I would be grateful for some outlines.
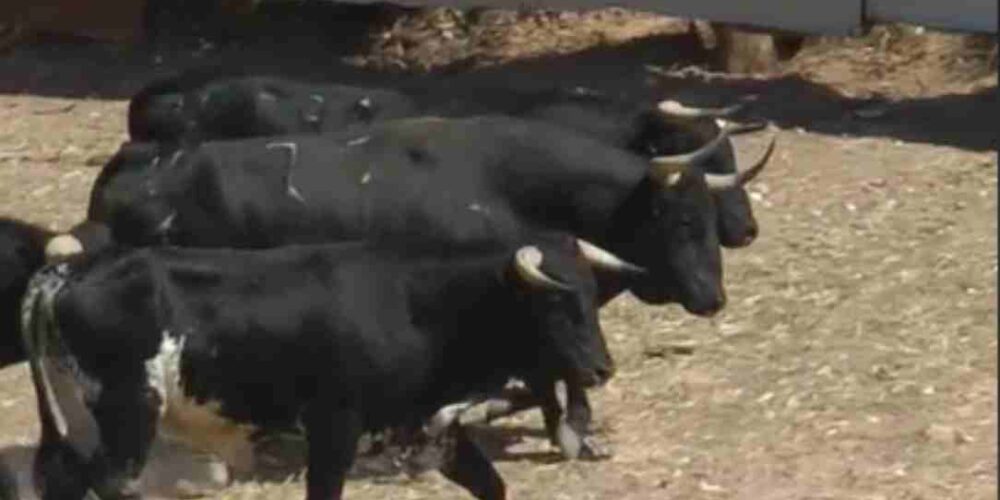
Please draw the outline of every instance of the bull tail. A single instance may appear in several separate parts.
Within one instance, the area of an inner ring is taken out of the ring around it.
[[[44,358],[50,354],[50,341],[57,336],[57,323],[54,315],[53,302],[58,292],[65,284],[68,267],[65,263],[53,266],[46,266],[36,273],[31,279],[21,305],[22,340],[29,363],[38,396],[40,409],[47,406],[48,411],[40,411],[40,416],[43,420],[52,419],[48,422],[58,433],[60,438],[66,438],[69,431],[69,425],[54,390],[50,375],[47,370]]]

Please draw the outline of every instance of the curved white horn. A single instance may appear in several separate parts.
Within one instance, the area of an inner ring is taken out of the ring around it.
[[[768,162],[774,151],[776,144],[777,137],[773,135],[765,151],[758,160],[745,168],[737,167],[737,172],[730,174],[704,174],[706,183],[710,190],[714,191],[721,190],[730,189],[744,185],[753,179],[761,172]]]
[[[647,270],[643,268],[635,265],[623,260],[610,252],[584,240],[578,238],[576,241],[581,254],[585,259],[589,263],[595,267],[611,271],[619,271],[643,273]]]
[[[740,97],[739,102],[732,105],[719,108],[700,108],[691,106],[687,106],[675,100],[665,100],[658,103],[657,107],[661,114],[668,117],[673,117],[689,119],[706,118],[722,118],[731,116],[740,111],[745,107],[747,103],[757,101],[759,96],[755,94],[750,94]]]
[[[729,137],[732,131],[736,126],[727,122],[720,123],[720,131],[717,136],[697,150],[687,153],[672,155],[657,156],[650,159],[652,165],[663,165],[684,166],[693,164],[705,160],[716,152]]]
[[[717,119],[716,121],[720,128],[724,126],[729,127],[729,135],[736,135],[763,130],[769,126],[769,121],[759,121],[743,124],[737,124],[723,120]]]
[[[69,257],[84,252],[82,243],[74,236],[67,234],[61,234],[50,239],[47,243],[44,250],[45,254],[46,262],[50,263],[56,261],[65,259]]]
[[[519,275],[528,283],[539,287],[562,290],[572,290],[569,286],[554,279],[546,275],[540,270],[540,266],[543,260],[543,254],[536,246],[526,246],[517,250],[515,257],[515,267]]]
[[[658,103],[657,108],[664,116],[690,119],[701,118],[714,118],[729,117],[743,109],[745,105],[743,102],[720,108],[699,108],[687,106],[675,100],[665,100]]]

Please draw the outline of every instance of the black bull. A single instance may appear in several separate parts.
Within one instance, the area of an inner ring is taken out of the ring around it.
[[[524,224],[571,232],[647,269],[645,276],[604,288],[609,299],[627,287],[650,304],[677,301],[694,314],[713,314],[725,304],[714,212],[705,176],[696,168],[667,162],[651,167],[647,161],[620,150],[552,126],[504,117],[484,117],[468,119],[415,119],[384,123],[361,132],[208,143],[192,148],[174,150],[148,144],[126,144],[96,180],[87,219],[109,225],[116,242],[132,245],[226,246],[264,248],[290,243],[337,241],[366,238],[415,245],[422,241],[471,242],[507,237]]]
[[[483,114],[503,114],[542,121],[565,127],[642,156],[672,155],[700,148],[721,132],[712,118],[729,116],[739,110],[739,106],[716,110],[691,110],[666,101],[657,107],[634,104],[592,92],[555,89],[531,92],[491,88],[459,88],[460,98],[446,80],[428,88],[410,88],[405,94],[391,90],[332,84],[311,84],[273,76],[228,76],[218,71],[191,71],[158,81],[141,89],[130,101],[128,122],[131,140],[179,143],[304,133],[335,132],[353,126],[418,115],[459,117]],[[718,214],[720,243],[733,249],[751,244],[759,231],[746,191],[739,187],[714,193]],[[730,174],[738,170],[731,142],[726,141],[701,164],[707,173]],[[445,99],[437,95],[439,87],[448,89]],[[743,130],[754,130],[760,127],[752,124]]]
[[[182,431],[176,435],[210,451],[234,449],[227,443],[256,429],[288,429],[302,422],[308,442],[307,499],[340,499],[344,475],[352,463],[359,433],[391,426],[420,426],[442,406],[502,387],[509,377],[560,376],[589,385],[608,379],[612,368],[597,318],[597,287],[584,244],[567,237],[531,236],[532,245],[498,249],[416,252],[353,243],[258,250],[152,248],[109,252],[43,269],[32,283],[24,302],[24,328],[44,431],[35,467],[45,500],[83,499],[89,488],[105,499],[135,496],[148,449],[160,425]],[[443,472],[483,499],[503,499],[504,485],[485,457],[453,422],[431,422],[430,426],[447,425],[457,433],[456,455],[443,463]]]

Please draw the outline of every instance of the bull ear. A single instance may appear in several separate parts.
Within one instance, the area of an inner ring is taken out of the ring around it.
[[[572,289],[570,286],[552,278],[547,275],[540,269],[543,259],[543,254],[536,246],[526,246],[517,250],[515,257],[515,269],[520,277],[527,283],[537,287],[558,290],[568,291]]]

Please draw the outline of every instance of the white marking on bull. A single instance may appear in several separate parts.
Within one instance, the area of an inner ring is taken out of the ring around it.
[[[268,143],[266,146],[267,149],[272,149],[285,148],[289,151],[290,157],[290,163],[289,168],[294,167],[297,162],[297,154],[298,144],[291,142],[282,142],[280,143]]]
[[[310,94],[310,99],[317,103],[321,105],[325,103],[325,100],[321,95],[317,94]]]
[[[170,160],[170,164],[168,168],[174,168],[179,160],[180,160],[184,153],[183,150],[179,150],[175,151]]]
[[[368,184],[371,180],[372,179],[372,175],[370,171],[367,171],[361,178],[360,182],[363,186],[364,185]]]
[[[265,90],[261,90],[258,94],[259,99],[265,101],[277,101],[277,96],[270,92]]]
[[[301,203],[305,203],[306,201],[302,194],[298,191],[296,187],[290,184],[289,184],[287,188],[288,194],[291,197],[295,199]]]
[[[268,149],[286,148],[289,152],[289,163],[285,179],[286,183],[286,188],[288,195],[294,198],[300,202],[305,203],[305,199],[293,184],[292,177],[294,168],[297,163],[298,145],[293,142],[282,142],[278,143],[270,143],[265,146]]]
[[[568,424],[564,418],[561,418],[558,424],[556,435],[556,439],[564,457],[570,459],[575,459],[579,457],[584,446],[584,441],[578,433]]]
[[[369,136],[364,136],[355,139],[349,140],[346,144],[349,146],[355,146],[364,144],[370,141],[371,137]]]
[[[373,105],[371,98],[366,96],[358,101],[357,104],[362,107],[367,109],[371,109]]]
[[[453,423],[459,419],[464,412],[477,403],[477,401],[466,401],[445,406],[438,410],[431,418],[429,422],[425,427],[425,431],[428,436],[432,438],[437,436],[446,429]]]
[[[481,213],[487,215],[490,213],[489,209],[482,205],[476,202],[474,202],[468,205],[468,209],[474,212]]]
[[[50,239],[45,246],[45,252],[46,262],[53,262],[63,260],[73,255],[82,253],[84,250],[82,243],[75,237],[69,234],[61,234]]]
[[[236,471],[250,472],[254,466],[253,446],[250,438],[254,430],[253,426],[233,421],[221,415],[221,405],[217,400],[199,403],[185,394],[181,368],[185,345],[185,336],[172,336],[168,330],[164,330],[158,353],[145,363],[149,385],[160,397],[160,425],[164,435],[184,443],[192,448],[217,455]]]
[[[159,165],[160,160],[160,156],[155,156],[150,163],[148,171],[150,173],[145,182],[145,186],[148,194],[151,196],[155,196],[157,192],[154,181],[153,174],[157,169]]]
[[[156,234],[164,234],[170,231],[177,216],[177,212],[173,211],[161,221],[158,225],[156,229]]]

